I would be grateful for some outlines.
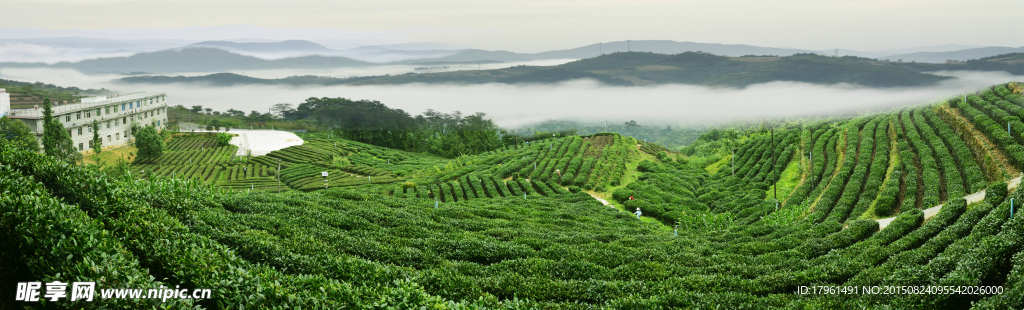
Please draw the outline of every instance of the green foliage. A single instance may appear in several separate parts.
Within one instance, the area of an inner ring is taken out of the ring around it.
[[[225,132],[221,132],[223,133],[218,133],[215,138],[216,142],[217,142],[217,146],[224,147],[230,145],[230,142],[232,138],[232,135]]]
[[[57,118],[53,117],[52,105],[47,97],[43,104],[44,113],[43,120],[43,137],[42,139],[43,149],[46,155],[68,162],[76,162],[80,160],[82,156],[74,146],[69,132]]]
[[[138,129],[135,134],[134,144],[138,149],[137,155],[139,159],[155,159],[159,157],[163,154],[165,148],[165,144],[161,136],[153,126],[144,126]]]
[[[15,147],[33,152],[39,152],[39,144],[31,130],[25,123],[19,120],[12,119],[6,116],[0,117],[0,143],[9,143],[14,145]]]
[[[91,141],[92,143],[92,149],[96,155],[102,153],[102,140],[100,136],[99,137],[99,132],[100,126],[97,120],[93,120],[92,126],[92,130],[94,135]]]

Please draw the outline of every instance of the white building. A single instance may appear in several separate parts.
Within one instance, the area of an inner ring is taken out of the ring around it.
[[[6,91],[5,89],[1,88],[0,89],[0,117],[2,117],[7,114],[10,110],[10,96]]]
[[[99,121],[99,134],[104,149],[123,146],[129,143],[131,138],[130,128],[133,122],[143,126],[150,125],[154,126],[159,130],[166,127],[167,117],[167,108],[166,97],[165,93],[133,93],[125,95],[107,96],[84,98],[78,103],[52,106],[53,114],[64,126],[69,132],[75,147],[81,152],[91,150],[93,134],[92,129],[93,120]],[[43,129],[43,107],[36,106],[30,109],[10,110],[8,117],[24,121],[31,129],[41,144]]]

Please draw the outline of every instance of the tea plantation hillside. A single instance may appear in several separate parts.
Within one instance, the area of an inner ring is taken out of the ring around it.
[[[235,149],[211,146],[204,137],[182,136],[171,139],[164,157],[133,164],[133,171],[122,176],[71,165],[0,143],[0,246],[0,291],[12,294],[17,282],[90,280],[100,288],[176,286],[213,289],[211,300],[102,299],[91,303],[58,302],[56,306],[74,308],[158,308],[183,306],[209,308],[415,309],[645,309],[714,308],[737,309],[794,308],[1021,309],[1024,303],[1024,222],[1014,214],[1024,193],[1007,184],[1024,168],[1024,137],[1015,130],[1024,114],[1023,86],[1011,82],[932,104],[846,119],[773,125],[773,130],[746,131],[732,143],[700,152],[676,152],[613,134],[551,139],[452,160],[336,139],[325,133],[304,134],[305,144],[250,158],[232,158]],[[983,190],[985,199],[970,203],[962,196]],[[0,307],[37,306],[5,300]],[[894,217],[883,230],[876,219]],[[593,196],[610,199],[613,208],[596,201]],[[921,210],[944,204],[934,215]],[[322,170],[330,174],[325,190]]]

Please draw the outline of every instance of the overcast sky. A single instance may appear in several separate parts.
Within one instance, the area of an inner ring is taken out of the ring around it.
[[[837,1],[819,0],[752,1],[574,0],[475,0],[409,1],[385,0],[367,1],[279,0],[0,0],[0,39],[8,38],[68,35],[115,38],[169,38],[202,40],[243,38],[331,40],[370,44],[429,41],[450,43],[465,47],[526,52],[571,48],[602,41],[661,39],[668,40],[800,48],[820,50],[833,48],[875,50],[949,44],[1012,46],[1024,46],[1024,0]]]

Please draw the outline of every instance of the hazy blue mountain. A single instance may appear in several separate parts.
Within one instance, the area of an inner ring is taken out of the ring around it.
[[[817,53],[828,56],[832,56],[838,53],[838,56],[853,56],[871,58],[876,58],[894,55],[924,52],[945,52],[962,50],[966,49],[981,48],[982,46],[955,44],[947,44],[943,45],[927,46],[906,48],[877,50],[854,50],[841,48],[835,49],[818,50]]]
[[[426,59],[443,57],[455,54],[458,50],[442,48],[452,46],[445,44],[433,44],[429,42],[363,46],[344,50],[332,49],[312,41],[298,40],[289,40],[278,42],[240,43],[225,41],[206,41],[196,43],[183,48],[193,48],[198,47],[223,49],[238,54],[267,59],[280,59],[307,56],[335,56],[377,63],[384,63],[414,59]],[[437,47],[443,49],[433,49],[429,47]],[[329,63],[324,66],[334,66]]]
[[[904,62],[913,62],[943,63],[949,60],[953,60],[964,61],[1011,53],[1017,53],[1024,52],[1024,47],[1019,47],[1015,48],[1009,47],[984,47],[980,48],[976,48],[952,51],[940,52],[919,52],[915,53],[891,55],[877,58],[893,61],[897,61],[901,59]]]
[[[188,46],[197,47],[209,47],[224,48],[229,50],[259,53],[274,53],[291,52],[314,53],[320,52],[327,53],[336,52],[336,51],[314,42],[303,40],[288,40],[277,42],[261,42],[239,43],[228,41],[206,41],[194,43]]]
[[[73,63],[65,62],[55,64],[51,67],[70,68],[86,73],[112,72],[116,73],[139,72],[200,72],[269,69],[302,68],[346,67],[370,65],[365,62],[342,57],[309,56],[272,60],[266,60],[255,57],[236,54],[225,50],[210,48],[187,48],[178,50],[168,50],[146,53],[141,53],[130,56],[85,60]],[[45,64],[22,64],[0,63],[0,67],[7,66],[45,66]]]
[[[134,72],[218,72],[240,70],[300,68],[330,68],[387,64],[428,64],[432,65],[513,62],[552,59],[586,59],[627,51],[671,55],[692,52],[699,52],[732,57],[755,55],[784,57],[799,54],[818,54],[831,55],[835,52],[753,46],[749,45],[682,42],[663,40],[631,40],[593,44],[571,49],[531,53],[474,49],[443,49],[449,45],[426,42],[367,46],[344,50],[332,49],[312,41],[290,40],[277,42],[261,42],[203,41],[182,47],[127,56],[128,52],[122,53],[120,57],[110,57],[52,64],[56,67],[73,68],[86,73],[107,72],[121,73]],[[937,63],[941,63],[948,59],[967,60],[1014,52],[1024,51],[1024,48],[985,47],[943,52],[920,52],[882,57],[876,55],[885,51],[864,52],[841,50],[840,55],[858,55],[869,58]],[[958,45],[942,45],[889,51],[931,50],[939,51],[962,47]],[[48,66],[42,63],[18,63],[18,59],[0,65],[9,67]],[[102,45],[103,41],[79,39],[67,39],[68,45],[78,40],[79,46]]]
[[[553,66],[513,66],[501,69],[452,71],[448,72],[359,77],[354,78],[306,77],[291,77],[283,79],[259,79],[229,74],[221,74],[196,77],[146,76],[121,78],[114,81],[121,83],[206,83],[219,86],[242,84],[284,84],[289,85],[312,84],[385,85],[417,83],[430,84],[482,84],[486,83],[529,84],[548,84],[577,79],[592,79],[608,85],[631,86],[665,84],[687,84],[725,86],[740,86],[777,81],[791,81],[821,84],[847,83],[873,87],[889,87],[930,85],[949,78],[916,71],[901,63],[889,63],[851,56],[843,57],[830,57],[813,54],[798,54],[784,57],[768,56],[729,57],[700,52],[689,52],[671,55],[646,52],[619,52]]]
[[[718,55],[729,56],[762,55],[788,56],[799,53],[816,53],[810,50],[779,48],[762,47],[747,45],[686,42],[681,42],[666,40],[627,40],[592,44],[572,49],[549,51],[537,53],[519,53],[504,51],[491,51],[475,49],[463,50],[450,56],[430,59],[433,63],[478,61],[494,61],[507,62],[552,59],[584,59],[617,52],[651,52],[661,54],[675,54],[687,52],[706,52]],[[409,60],[404,63],[413,63],[421,62],[425,60]]]
[[[666,40],[627,40],[593,44],[568,50],[550,51],[535,54],[538,58],[546,59],[571,58],[578,59],[589,58],[616,52],[650,52],[660,54],[677,54],[687,52],[704,52],[724,56],[764,55],[785,56],[801,53],[813,53],[814,51],[799,49],[763,47],[739,44],[724,44],[689,42],[681,42]]]
[[[1024,74],[1024,53],[1011,53],[969,60],[963,62],[947,64],[948,63],[928,63],[922,62],[912,63],[908,62],[896,63],[892,63],[917,71],[924,72],[965,70],[968,71],[1001,71],[1016,75],[1020,75]]]

